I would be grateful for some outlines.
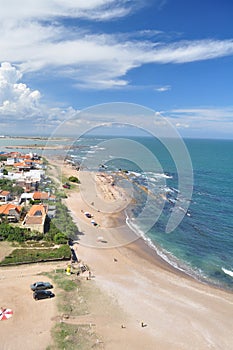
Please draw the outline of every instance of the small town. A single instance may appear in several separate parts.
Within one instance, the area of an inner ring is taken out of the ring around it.
[[[77,232],[77,228],[73,223],[67,212],[68,210],[66,206],[62,204],[62,198],[66,197],[65,191],[71,187],[70,182],[66,181],[59,192],[57,187],[47,174],[48,166],[48,162],[40,156],[35,153],[29,153],[25,154],[18,152],[8,152],[10,153],[1,152],[0,157],[0,223],[1,230],[0,235],[0,240],[24,242],[45,241],[58,244],[67,244],[68,238],[73,238]],[[56,218],[57,208],[59,213]],[[67,217],[63,221],[63,215]],[[73,178],[70,179],[78,180]]]
[[[1,161],[0,176],[0,210],[1,222],[13,223],[19,227],[27,229],[30,231],[37,231],[44,234],[46,230],[46,217],[52,218],[55,214],[56,206],[54,205],[56,201],[56,196],[51,191],[50,185],[51,181],[46,178],[45,172],[46,166],[43,162],[40,156],[35,153],[30,153],[24,155],[18,152],[12,152],[8,153],[2,153],[0,157]]]

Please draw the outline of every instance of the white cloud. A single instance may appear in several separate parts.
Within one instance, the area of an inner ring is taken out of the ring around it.
[[[171,86],[169,85],[165,85],[167,86],[163,86],[155,88],[154,90],[158,92],[163,92],[171,90]]]
[[[169,115],[174,118],[183,118],[185,117],[193,120],[212,121],[228,121],[232,123],[233,123],[232,116],[233,118],[233,107],[226,107],[222,108],[214,107],[206,107],[204,108],[190,108],[176,109],[168,111]]]
[[[192,108],[176,109],[168,111],[164,111],[163,113],[171,123],[183,132],[183,136],[193,136],[197,135],[202,136],[213,135],[218,135],[218,137],[227,137],[232,138],[233,132],[233,107],[227,107],[223,108],[213,107],[209,108]]]
[[[74,34],[62,27],[57,26],[41,27],[37,24],[30,24],[30,30],[24,27],[20,27],[19,30],[9,31],[8,36],[4,38],[0,31],[0,46],[4,48],[0,55],[0,60],[7,56],[8,60],[14,63],[17,63],[23,72],[34,72],[47,69],[52,73],[54,68],[57,74],[69,77],[70,67],[72,65],[72,79],[76,80],[79,86],[98,88],[121,86],[127,85],[128,81],[124,78],[130,70],[148,63],[182,63],[200,60],[204,60],[233,54],[233,41],[229,40],[217,41],[180,42],[175,44],[168,44],[165,49],[164,45],[151,43],[140,41],[130,41],[122,42],[113,35],[95,35],[87,34],[83,35],[83,31],[76,33],[76,38],[73,38]],[[16,41],[15,47],[9,44]],[[29,45],[25,44],[26,37]]]
[[[185,63],[216,58],[225,56],[233,54],[233,39],[227,40],[204,40],[190,41],[181,41],[167,45],[162,45],[156,50],[149,52],[149,60],[160,63]]]
[[[112,34],[94,33],[81,28],[77,19],[75,27],[67,26],[65,28],[61,19],[65,17],[97,19],[101,20],[126,16],[144,3],[140,0],[121,0],[117,1],[109,0],[99,0],[81,1],[73,0],[65,1],[57,0],[33,2],[29,0],[14,1],[10,0],[6,1],[0,0],[1,11],[0,16],[1,21],[0,34],[0,61],[8,61],[17,65],[23,73],[44,71],[69,77],[75,80],[75,86],[98,89],[123,87],[129,84],[126,75],[132,69],[149,63],[164,64],[170,63],[175,64],[211,59],[228,55],[233,55],[233,40],[212,40],[182,41],[165,43],[158,41],[158,35],[163,33],[156,31],[144,30],[137,33]],[[157,1],[158,5],[165,2]]]
[[[39,131],[43,130],[43,133],[50,133],[62,122],[68,118],[73,117],[78,112],[71,107],[65,108],[56,108],[46,105],[41,102],[41,93],[37,90],[33,90],[21,81],[22,75],[18,69],[7,62],[3,62],[0,67],[0,109],[1,127],[2,133],[7,133],[11,134],[13,129],[15,133],[19,132],[27,134],[28,133],[36,133]]]
[[[31,115],[38,112],[37,104],[40,98],[40,94],[38,90],[32,90],[22,83],[18,82],[21,79],[22,75],[18,70],[9,63],[5,62],[0,65],[0,113],[7,115],[13,115],[18,114],[19,118],[20,116]]]
[[[139,6],[142,1],[136,0],[117,0],[119,1],[111,0],[90,0],[86,1],[80,0],[42,0],[38,1],[24,0],[19,1],[15,0],[7,0],[9,1],[0,0],[0,4],[1,10],[0,15],[0,19],[12,19],[23,20],[31,19],[35,20],[39,19],[46,20],[57,17],[63,17],[82,18],[100,20],[108,20],[124,16]]]
[[[30,78],[39,73],[51,79],[55,76],[67,77],[73,80],[73,85],[82,88],[104,89],[115,88],[126,88],[129,84],[127,73],[146,64],[180,64],[197,61],[213,59],[233,54],[233,39],[223,40],[209,39],[171,42],[171,37],[168,43],[160,41],[165,33],[154,30],[146,30],[137,32],[111,34],[93,33],[90,25],[88,29],[81,27],[79,19],[106,21],[128,15],[144,4],[143,0],[66,0],[42,0],[38,1],[24,0],[10,0],[6,1],[0,0],[1,9],[0,14],[0,62],[11,62],[2,64],[0,68],[0,110],[1,118],[15,115],[19,119],[37,116],[36,124],[51,126],[57,125],[59,121],[76,112],[72,109],[61,108],[54,109],[49,106],[45,106],[41,101],[41,93],[37,90],[33,90],[22,81],[26,75],[30,73]],[[193,128],[210,127],[211,122],[214,128],[221,123],[232,126],[232,109],[200,109],[169,110],[169,119],[176,123],[178,128]],[[64,25],[64,18],[75,18],[76,26]],[[171,87],[168,85],[155,88],[158,92],[169,91]],[[165,5],[164,0],[157,0],[158,5]],[[150,89],[154,87],[153,81]]]

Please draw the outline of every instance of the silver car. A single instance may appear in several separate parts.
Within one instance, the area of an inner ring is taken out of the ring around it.
[[[41,290],[52,289],[53,287],[53,285],[51,283],[47,282],[36,282],[32,284],[31,285],[30,287],[32,291]]]

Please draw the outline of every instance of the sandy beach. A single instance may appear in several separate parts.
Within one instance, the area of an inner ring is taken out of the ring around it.
[[[200,350],[213,349],[231,350],[233,346],[232,326],[233,304],[233,294],[199,282],[174,269],[164,261],[138,237],[127,228],[122,221],[121,211],[129,198],[125,197],[124,192],[112,185],[110,178],[96,180],[95,175],[86,172],[78,173],[72,166],[63,164],[53,160],[53,164],[66,176],[74,175],[80,177],[82,189],[76,188],[66,191],[67,197],[64,201],[80,231],[78,241],[74,245],[78,258],[90,266],[92,278],[87,282],[97,291],[96,300],[93,304],[89,316],[90,322],[95,323],[96,331],[101,336],[102,342],[99,348],[109,350],[131,349],[138,350],[144,349],[151,350],[158,349],[175,350],[196,349]],[[36,337],[42,341],[36,343],[34,349],[45,349],[51,342],[50,330],[57,314],[55,300],[43,301],[42,309],[38,310],[38,306],[31,297],[30,305],[20,301],[22,293],[31,293],[28,286],[40,270],[47,271],[56,267],[52,264],[42,266],[36,265],[18,268],[1,269],[1,285],[0,289],[1,303],[10,305],[15,311],[14,317],[5,323],[1,322],[0,337],[3,342],[1,349],[20,349],[21,344],[25,344],[24,349],[32,349],[29,345]],[[87,218],[85,212],[92,213],[93,219]],[[50,170],[52,176],[57,176],[54,168]],[[91,223],[92,219],[97,223],[96,227]],[[97,186],[97,190],[92,191],[93,186]],[[5,338],[9,334],[9,341]]]
[[[86,189],[82,189],[81,193],[69,193],[65,202],[82,234],[76,248],[79,259],[87,261],[90,266],[95,277],[94,281],[103,292],[111,296],[116,302],[122,312],[122,317],[112,315],[111,320],[97,324],[97,329],[103,337],[106,349],[183,349],[232,349],[233,345],[232,328],[233,300],[233,294],[215,288],[197,281],[174,269],[164,261],[138,237],[127,231],[110,212],[109,205],[119,205],[119,201],[124,200],[123,194],[114,192],[114,196],[109,195],[106,200],[106,181],[102,189],[102,197],[96,198],[93,206],[94,199],[82,195],[91,188],[90,186],[88,174],[82,173],[78,177],[85,180]],[[100,227],[93,227],[82,211],[90,211],[93,215],[95,220],[100,223]],[[98,241],[98,237],[104,237],[103,242]],[[110,184],[107,191],[113,191]],[[100,204],[101,201],[101,212],[97,211]],[[97,192],[101,193],[100,183]],[[69,171],[69,167],[65,167],[65,171]],[[118,228],[113,227],[117,222]],[[126,328],[121,328],[122,324]]]

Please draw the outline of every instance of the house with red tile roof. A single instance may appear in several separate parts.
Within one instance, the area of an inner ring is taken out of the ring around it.
[[[51,193],[45,192],[35,191],[33,194],[32,199],[35,200],[40,200],[42,202],[46,200],[55,200],[56,198],[56,196],[49,194]]]
[[[47,214],[47,206],[42,204],[38,204],[40,205],[32,205],[23,222],[23,227],[26,228],[27,228],[33,231],[37,231],[41,233],[44,233],[45,229],[45,222]]]
[[[8,222],[18,222],[20,218],[21,208],[22,210],[21,206],[10,203],[6,204],[0,205],[0,216],[7,219]]]
[[[11,197],[11,195],[9,191],[1,190],[0,191],[0,201],[1,203],[5,203],[9,201],[10,201]]]
[[[13,164],[13,166],[19,170],[20,171],[27,171],[31,169],[31,165],[26,164],[23,160],[22,162],[18,162]]]

